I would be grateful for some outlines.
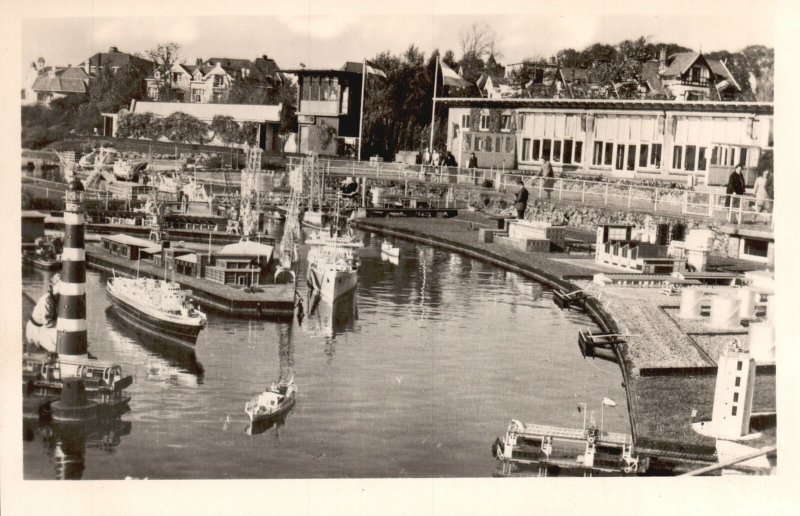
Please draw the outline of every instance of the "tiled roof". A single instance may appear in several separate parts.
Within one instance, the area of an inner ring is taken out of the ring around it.
[[[32,89],[37,92],[64,93],[87,93],[87,89],[88,77],[82,69],[72,67],[58,72],[52,75],[50,73],[40,74],[33,83]]]
[[[707,59],[707,61],[718,81],[727,80],[738,89],[741,90],[741,88],[730,72],[725,64],[721,60],[715,59]]]
[[[659,66],[659,60],[653,60],[642,63],[641,74],[642,78],[648,85],[652,93],[660,94],[664,94],[665,92],[661,79],[658,74]]]
[[[684,52],[672,55],[668,60],[668,65],[665,70],[661,75],[663,77],[672,77],[679,76],[686,72],[701,54],[697,52]]]
[[[342,67],[341,70],[344,71],[356,73],[361,74],[363,71],[363,64],[361,63],[347,61]]]
[[[253,62],[247,59],[227,58],[213,57],[212,58],[206,59],[203,64],[214,66],[219,62],[226,71],[229,69],[240,70],[243,68],[251,69]]]
[[[123,67],[132,64],[142,64],[150,66],[154,66],[154,63],[146,59],[135,56],[125,52],[101,52],[91,56],[88,60],[90,66],[119,67]],[[80,66],[84,66],[86,62],[82,62]]]

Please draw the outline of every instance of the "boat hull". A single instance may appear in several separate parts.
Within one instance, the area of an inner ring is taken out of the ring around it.
[[[24,261],[29,264],[39,269],[46,270],[58,270],[61,266],[61,261],[59,260],[52,261],[40,259],[25,255],[24,257]]]
[[[389,250],[385,249],[381,250],[382,255],[387,257],[394,258],[399,258],[400,249],[398,248],[393,248]]]
[[[276,419],[288,413],[293,407],[295,403],[295,395],[293,394],[289,400],[288,400],[273,412],[259,415],[250,412],[246,412],[250,418],[251,423],[256,424]]]
[[[154,337],[178,344],[194,346],[198,336],[203,327],[198,325],[186,325],[171,321],[162,320],[145,313],[116,296],[112,290],[107,291],[116,312],[122,321],[132,326],[136,329],[153,335]]]
[[[353,291],[357,287],[358,277],[357,271],[340,271],[322,270],[309,266],[307,279],[310,286],[319,292],[322,299],[328,301],[333,301]]]

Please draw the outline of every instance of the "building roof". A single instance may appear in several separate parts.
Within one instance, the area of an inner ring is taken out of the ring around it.
[[[720,82],[723,80],[727,80],[731,84],[739,90],[741,91],[741,87],[730,72],[724,62],[718,59],[706,59],[712,71]]]
[[[226,245],[219,251],[218,256],[223,255],[263,256],[271,257],[273,252],[274,246],[272,246],[251,241],[242,241],[237,243]]]
[[[100,240],[107,240],[111,242],[143,248],[149,248],[153,246],[153,242],[151,240],[134,237],[126,234],[116,234],[112,235],[102,235]]]
[[[183,262],[196,264],[197,262],[197,255],[193,253],[189,253],[175,258],[177,261],[181,261]]]
[[[280,119],[281,104],[271,105],[220,104],[206,103],[146,102],[133,100],[130,111],[134,113],[151,113],[160,117],[166,117],[177,112],[182,112],[193,116],[201,120],[210,121],[217,115],[230,116],[238,122],[246,121],[279,123]]]
[[[675,112],[702,112],[745,113],[765,115],[774,115],[774,104],[770,102],[693,101],[643,100],[599,99],[569,99],[501,98],[497,99],[479,98],[436,97],[436,101],[452,107],[471,107],[531,109],[584,109],[607,110],[645,110]]]
[[[89,76],[80,68],[71,67],[59,71],[40,74],[33,83],[31,89],[38,92],[65,93],[87,93]]]
[[[699,52],[681,52],[683,53],[678,53],[671,56],[667,59],[667,67],[660,75],[663,77],[671,77],[680,76],[688,70],[701,55]]]
[[[663,94],[666,92],[658,72],[660,64],[658,60],[652,60],[642,63],[641,74],[642,79],[646,82],[651,92],[658,94]]]
[[[141,64],[152,67],[156,64],[147,59],[132,55],[128,53],[118,51],[116,47],[111,47],[108,52],[100,52],[93,55],[86,61],[82,62],[79,66],[85,66],[87,61],[90,66],[99,66],[120,67],[128,66],[132,64]]]
[[[363,63],[347,61],[341,68],[340,70],[355,73],[361,74],[363,70]]]

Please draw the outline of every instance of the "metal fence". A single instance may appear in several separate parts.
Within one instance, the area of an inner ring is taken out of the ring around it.
[[[740,224],[744,223],[773,226],[772,201],[768,201],[763,211],[758,211],[755,197],[695,191],[687,188],[669,188],[638,185],[625,182],[600,181],[565,178],[548,178],[508,172],[496,169],[473,169],[457,167],[414,165],[402,163],[364,162],[345,160],[319,159],[318,163],[327,174],[401,181],[423,181],[433,183],[461,184],[482,187],[486,191],[515,189],[518,181],[522,180],[533,198],[575,202],[589,206],[667,215],[700,217]],[[290,167],[302,164],[302,158],[291,157],[288,162]]]

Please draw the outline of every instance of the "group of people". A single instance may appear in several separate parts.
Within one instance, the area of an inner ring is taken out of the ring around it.
[[[422,155],[423,164],[427,166],[437,166],[458,167],[458,164],[453,154],[449,151],[440,153],[438,149],[434,149],[432,153],[427,149],[425,149]]]
[[[767,169],[759,172],[754,184],[752,193],[756,200],[755,205],[756,213],[771,212],[774,196],[774,192],[773,179],[771,171]],[[725,207],[730,207],[737,208],[734,197],[746,195],[746,184],[743,172],[743,166],[740,164],[734,168],[734,171],[730,174],[726,189]]]

